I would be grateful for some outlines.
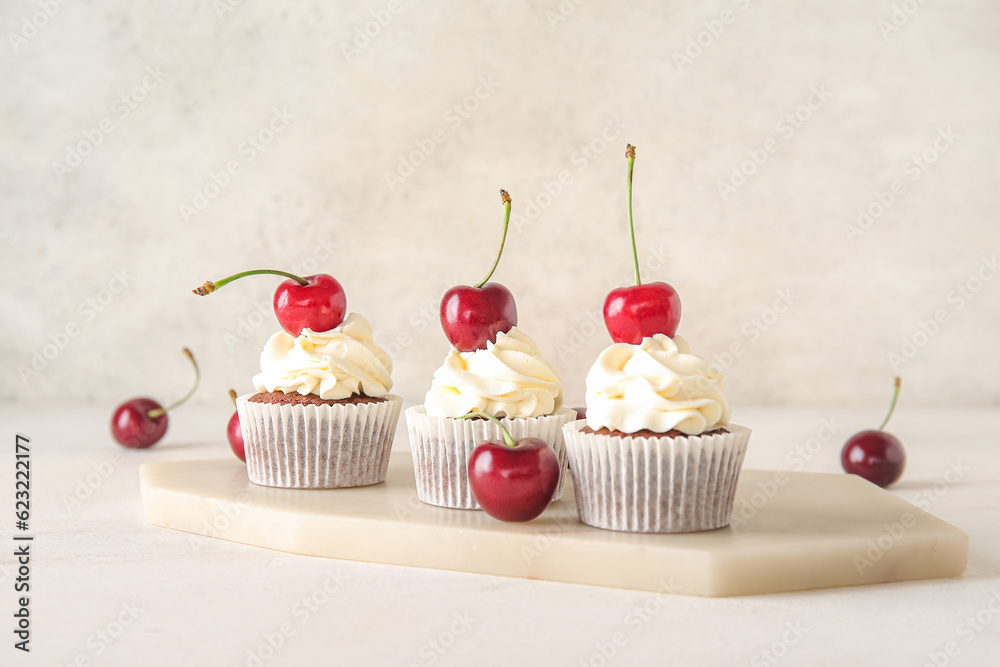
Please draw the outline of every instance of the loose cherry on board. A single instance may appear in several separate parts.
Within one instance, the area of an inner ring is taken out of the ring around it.
[[[841,455],[842,466],[847,473],[856,474],[881,487],[885,488],[897,481],[901,475],[905,466],[905,452],[901,443],[897,438],[883,430],[891,417],[896,405],[900,389],[901,379],[896,377],[893,399],[888,413],[878,430],[866,430],[853,435],[844,445]]]
[[[496,519],[507,522],[526,522],[538,517],[552,500],[559,480],[560,466],[555,452],[549,443],[539,438],[524,438],[515,442],[499,420],[492,416],[478,411],[474,411],[458,419],[477,417],[487,418],[499,424],[504,442],[485,441],[477,444],[469,459],[468,470],[470,485],[474,496],[485,512]]]
[[[196,391],[200,378],[199,368],[191,351],[184,347],[183,352],[193,365],[195,373],[195,381],[193,386],[185,396],[175,403],[165,408],[155,400],[146,397],[132,399],[118,406],[111,419],[111,432],[115,440],[124,447],[140,449],[150,447],[163,437],[168,427],[168,413],[188,400]]]
[[[231,282],[250,275],[278,275],[288,278],[279,285],[274,294],[273,305],[276,317],[284,330],[293,336],[298,336],[305,327],[317,332],[323,332],[331,330],[343,322],[346,311],[346,296],[342,287],[338,281],[328,274],[319,274],[304,277],[278,270],[265,269],[241,272],[217,281],[207,281],[200,287],[192,290],[196,295],[205,296]]]
[[[246,462],[245,449],[245,444],[241,430],[238,412],[234,411],[227,425],[227,437],[233,452],[241,461]],[[230,389],[229,394],[234,403],[237,397],[236,391]]]
[[[440,314],[442,327],[450,343],[461,352],[485,348],[488,342],[495,342],[498,333],[506,333],[517,324],[517,314],[514,298],[510,291],[501,284],[488,282],[496,269],[503,251],[511,210],[511,199],[508,193],[501,189],[500,193],[504,211],[503,229],[499,249],[491,269],[484,279],[472,286],[458,285],[447,291],[441,301]]]
[[[628,143],[625,153],[628,161],[627,198],[628,219],[635,273],[634,286],[613,289],[607,296],[603,310],[606,326],[613,340],[620,343],[640,344],[643,338],[660,333],[672,338],[675,334],[680,320],[681,308],[679,296],[669,284],[663,282],[641,283],[635,239],[632,208],[632,186],[635,155],[635,147]]]

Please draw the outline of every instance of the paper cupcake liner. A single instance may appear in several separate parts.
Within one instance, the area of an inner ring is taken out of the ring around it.
[[[363,486],[385,481],[392,442],[402,403],[402,397],[387,394],[386,400],[375,403],[320,405],[292,405],[249,402],[249,394],[237,399],[236,404],[245,445],[248,475],[252,482],[264,486],[288,488],[330,488]]]
[[[648,533],[673,533],[709,530],[727,526],[730,522],[735,491],[751,430],[731,423],[726,434],[679,437],[625,437],[582,433],[586,420],[579,420],[563,427],[579,517],[585,524],[612,530]]]
[[[500,428],[488,419],[460,419],[427,416],[423,405],[408,408],[405,413],[412,451],[418,498],[427,504],[456,509],[480,509],[470,487],[468,476],[468,461],[476,445],[486,440],[503,442]],[[576,411],[562,407],[552,415],[532,418],[501,418],[501,422],[515,440],[527,437],[536,437],[547,441],[553,446],[561,467],[561,473],[553,500],[560,499],[568,473],[566,448],[563,441],[562,426],[576,418]]]

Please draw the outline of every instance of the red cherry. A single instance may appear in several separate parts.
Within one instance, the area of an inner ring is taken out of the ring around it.
[[[140,449],[150,447],[161,439],[167,431],[168,425],[168,417],[161,404],[150,398],[134,398],[120,405],[114,413],[111,422],[111,431],[115,440],[124,447]]]
[[[317,332],[329,331],[342,323],[346,310],[346,296],[340,283],[328,274],[319,274],[311,276],[301,277],[282,271],[265,269],[242,272],[217,281],[207,281],[200,287],[191,291],[204,297],[231,282],[247,276],[264,274],[279,275],[288,278],[279,285],[274,294],[273,305],[276,316],[283,329],[293,336],[298,336],[305,327]]]
[[[245,449],[245,443],[243,437],[239,419],[238,412],[234,412],[231,417],[227,425],[227,435],[232,451],[241,461],[246,462]],[[230,388],[229,395],[235,404],[237,396],[236,392]]]
[[[878,430],[866,430],[853,435],[846,443],[841,454],[842,466],[846,472],[858,475],[883,488],[887,487],[899,479],[905,466],[905,454],[902,444],[895,436]]]
[[[485,348],[488,342],[495,342],[498,333],[507,332],[517,324],[516,307],[512,293],[501,284],[488,282],[496,269],[504,248],[511,210],[511,198],[505,190],[500,189],[501,199],[504,209],[503,229],[499,248],[492,266],[486,277],[473,286],[460,285],[449,289],[441,300],[440,315],[442,327],[450,343],[461,352]]]
[[[620,343],[640,344],[643,338],[660,333],[672,338],[675,334],[680,320],[681,310],[680,299],[676,292],[669,284],[662,282],[653,282],[639,285],[614,289],[608,295],[604,304],[604,317],[607,328],[613,340]]]
[[[240,425],[238,413],[234,412],[229,421],[227,427],[227,435],[232,451],[241,461],[246,462],[245,445]]]
[[[495,344],[497,333],[506,333],[517,324],[517,313],[513,294],[505,287],[498,283],[486,283],[480,288],[461,285],[451,288],[443,297],[440,310],[441,324],[448,339],[453,346],[460,351],[469,351],[486,348],[487,341]]]
[[[304,327],[316,332],[322,332],[332,330],[343,322],[346,309],[346,296],[340,283],[330,275],[324,274],[304,277],[308,284],[304,286],[291,279],[282,282],[275,291],[273,302],[276,316],[283,329],[293,336],[298,336]]]
[[[632,206],[632,185],[635,154],[635,147],[628,143],[625,154],[628,161],[627,200],[628,220],[634,266],[634,286],[617,288],[607,295],[604,305],[604,321],[613,340],[620,343],[640,344],[643,338],[659,334],[674,337],[680,320],[681,308],[679,296],[671,286],[663,282],[656,282],[645,284],[641,282],[635,239]]]
[[[541,514],[552,500],[559,479],[560,467],[557,456],[549,443],[537,438],[523,438],[513,446],[490,441],[483,442],[476,446],[469,460],[469,482],[475,498],[486,513],[499,520],[509,522],[523,522],[532,520]]]
[[[887,415],[878,430],[865,430],[850,437],[841,451],[841,463],[847,473],[856,474],[881,487],[887,487],[899,479],[905,467],[905,452],[901,443],[896,437],[883,431],[892,415],[898,399],[902,378],[896,377],[893,398]]]
[[[155,400],[148,398],[134,398],[120,405],[113,414],[110,427],[112,435],[117,442],[123,446],[138,449],[150,447],[163,437],[168,427],[168,412],[187,401],[197,389],[200,378],[200,372],[197,363],[189,349],[184,348],[183,352],[193,366],[195,373],[195,382],[187,394],[177,402],[165,408]]]
[[[479,411],[473,411],[458,419],[477,417],[489,419],[499,426],[504,442],[485,441],[477,445],[469,459],[468,468],[469,481],[474,496],[484,511],[491,516],[502,521],[513,522],[529,521],[539,516],[552,500],[559,480],[560,466],[554,450],[547,442],[538,438],[525,438],[515,442],[501,422],[495,417]]]

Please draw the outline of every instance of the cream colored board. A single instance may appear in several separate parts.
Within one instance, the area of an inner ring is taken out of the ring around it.
[[[577,521],[571,484],[562,500],[553,503],[539,519],[525,524],[504,524],[479,511],[445,509],[422,504],[417,498],[410,454],[393,453],[386,483],[353,489],[295,490],[261,487],[249,482],[244,465],[235,459],[143,464],[141,478],[145,520],[149,524],[297,554],[561,582],[714,597],[766,593],[959,576],[967,566],[968,538],[962,531],[854,475],[743,470],[737,491],[732,525],[710,532],[664,535],[619,533],[589,527]]]

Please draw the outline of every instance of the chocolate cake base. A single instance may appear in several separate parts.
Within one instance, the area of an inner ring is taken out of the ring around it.
[[[730,433],[727,429],[723,428],[716,429],[692,436],[675,429],[664,433],[660,433],[645,429],[630,433],[615,430],[611,430],[605,427],[595,430],[586,425],[580,432],[591,434],[622,437],[696,437],[706,435],[713,435]]]
[[[356,394],[344,399],[331,400],[325,399],[313,394],[286,393],[279,391],[254,394],[247,399],[249,402],[273,404],[304,405],[308,404],[323,405],[352,404],[375,403],[384,402],[386,398],[371,397],[361,394]]]

